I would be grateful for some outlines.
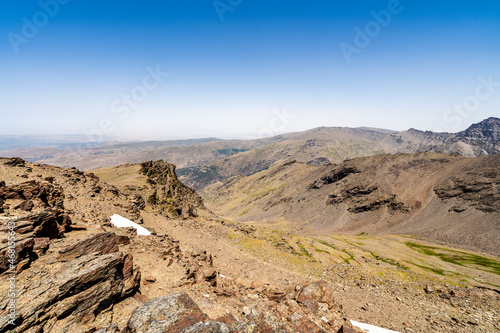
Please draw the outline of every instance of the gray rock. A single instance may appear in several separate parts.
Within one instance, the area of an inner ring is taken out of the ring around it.
[[[131,333],[168,333],[179,332],[183,329],[197,323],[208,319],[207,315],[203,313],[194,301],[186,293],[176,293],[166,296],[158,297],[151,300],[138,307],[133,313],[129,320],[125,331]]]

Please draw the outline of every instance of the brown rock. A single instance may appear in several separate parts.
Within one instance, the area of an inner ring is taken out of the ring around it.
[[[15,209],[19,209],[25,211],[31,211],[33,209],[34,205],[32,201],[30,200],[26,200],[24,201],[15,207],[13,208]]]
[[[319,328],[316,324],[311,321],[304,318],[302,318],[299,323],[295,331],[295,332],[300,333],[326,333],[323,329]]]
[[[264,294],[271,300],[279,303],[280,302],[284,301],[286,298],[286,294],[283,292],[282,292],[275,290],[269,290],[264,292]]]
[[[119,245],[126,244],[130,244],[130,239],[125,236],[119,236],[113,233],[102,233],[90,237],[75,244],[67,247],[60,251],[59,259],[62,261],[67,261],[72,260],[84,255],[96,252],[100,254],[107,254],[119,251]]]
[[[17,239],[14,244],[14,250],[15,255],[11,253],[11,248],[9,248],[9,242],[1,243],[0,254],[0,274],[8,270],[17,270],[18,272],[24,269],[28,266],[31,261],[36,260],[37,256],[33,251],[34,243],[34,239],[31,237],[24,237],[26,238]],[[19,267],[16,266],[27,259],[27,262]]]
[[[61,210],[57,209],[47,209],[43,211],[29,214],[18,219],[16,228],[21,229],[19,232],[33,232],[34,237],[48,237],[51,239],[56,238],[62,235],[71,223],[70,218]]]
[[[33,251],[38,252],[36,253],[41,254],[46,252],[50,245],[50,238],[46,237],[36,237],[38,238],[34,238],[34,244]]]
[[[205,281],[211,282],[212,285],[215,285],[216,283],[217,278],[218,274],[217,270],[213,267],[208,267],[203,270],[203,277]]]
[[[37,273],[46,278],[27,281],[31,284],[19,289],[24,291],[18,294],[16,320],[18,326],[12,331],[7,322],[3,319],[7,316],[0,317],[0,332],[23,332],[27,331],[34,332],[59,332],[77,330],[84,324],[93,321],[94,317],[114,303],[125,297],[123,293],[125,284],[123,271],[124,263],[126,256],[119,252],[100,256],[96,254],[90,254],[79,258],[64,265],[56,272],[51,273],[45,268],[40,268]],[[2,303],[5,299],[0,299]]]
[[[150,284],[156,282],[156,277],[152,276],[145,276],[143,280],[144,280],[144,284]]]
[[[236,322],[236,320],[232,314],[227,314],[225,315],[220,317],[214,320],[217,322],[225,323],[226,324],[230,324]]]
[[[21,158],[17,157],[16,157],[8,159],[5,163],[4,161],[4,165],[13,166],[24,167],[26,162]]]
[[[319,308],[319,303],[314,300],[308,299],[304,304],[304,305],[311,313],[315,314],[318,312]]]

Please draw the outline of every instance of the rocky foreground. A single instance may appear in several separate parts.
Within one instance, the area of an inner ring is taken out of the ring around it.
[[[351,332],[350,318],[405,332],[493,332],[498,331],[500,294],[493,289],[439,284],[392,267],[375,272],[360,266],[336,265],[316,274],[302,274],[252,256],[236,246],[231,239],[238,234],[251,235],[253,231],[244,225],[230,224],[218,218],[187,217],[183,219],[166,219],[164,207],[147,206],[135,191],[127,192],[105,183],[93,175],[74,169],[65,169],[27,163],[19,159],[2,159],[0,165],[0,332],[222,332]],[[153,232],[151,236],[137,236],[134,229],[114,229],[109,222],[109,216],[116,213],[140,223]],[[172,207],[183,207],[181,192],[193,196],[193,192],[169,190],[164,187],[161,192],[162,198],[173,192]],[[10,228],[15,232],[15,259],[8,260]],[[193,213],[191,208],[180,213]]]

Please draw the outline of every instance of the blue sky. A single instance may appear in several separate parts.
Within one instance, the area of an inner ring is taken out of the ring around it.
[[[427,130],[455,132],[490,116],[500,116],[500,1],[333,1],[329,0],[289,1],[234,0],[130,1],[58,0],[27,1],[3,0],[0,19],[0,134],[86,134],[94,140],[109,136],[134,139],[203,137],[242,138],[304,130],[320,126],[365,126],[404,130],[411,127]]]

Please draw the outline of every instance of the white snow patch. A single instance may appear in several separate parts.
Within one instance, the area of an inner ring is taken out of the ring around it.
[[[147,236],[151,235],[151,232],[150,232],[145,228],[135,223],[130,220],[123,217],[117,214],[115,214],[111,216],[111,222],[114,226],[119,228],[132,227],[136,229],[137,231],[137,235],[142,235]]]
[[[354,321],[355,320],[350,320],[351,324],[355,327],[356,327],[360,329],[364,332],[369,333],[401,333],[396,331],[386,329],[371,325],[358,322]]]

